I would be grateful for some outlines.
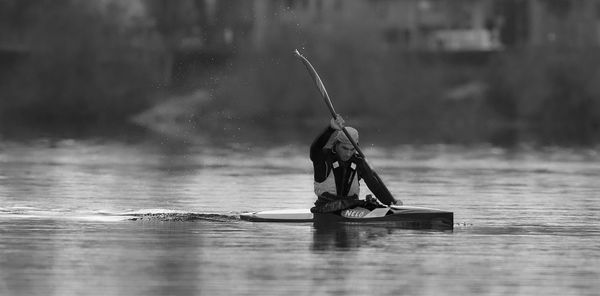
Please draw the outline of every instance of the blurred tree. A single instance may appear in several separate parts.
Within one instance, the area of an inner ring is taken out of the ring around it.
[[[570,12],[572,5],[572,0],[541,0],[541,1],[546,7],[548,11],[552,13],[556,16],[561,18],[565,18]],[[574,0],[577,1],[579,0]]]
[[[173,68],[175,59],[175,55],[182,45],[183,38],[195,34],[201,35],[203,33],[198,31],[200,30],[201,18],[202,13],[206,10],[204,5],[205,1],[195,0],[180,0],[175,2],[167,0],[146,0],[146,6],[150,15],[152,16],[155,22],[155,26],[161,37],[165,48],[164,76],[168,84],[173,76]]]
[[[43,124],[59,124],[68,123],[91,124],[125,120],[128,115],[141,109],[148,101],[147,94],[157,77],[155,65],[143,56],[154,49],[141,48],[134,45],[128,28],[116,21],[118,15],[106,15],[104,7],[95,2],[87,2],[71,0],[52,1],[48,0],[40,0],[28,6],[26,14],[31,18],[29,36],[32,51],[26,61],[15,71],[10,80],[1,86],[4,98],[0,105],[0,111],[3,115],[3,119],[9,118]]]
[[[508,47],[518,47],[522,46],[527,42],[528,34],[529,14],[528,16],[530,2],[527,0],[500,0],[494,2],[494,9],[497,14],[502,20],[502,25],[500,29],[500,40],[502,44]]]

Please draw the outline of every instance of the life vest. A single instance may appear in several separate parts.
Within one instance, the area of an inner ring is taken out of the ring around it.
[[[360,189],[359,184],[359,179],[357,171],[357,164],[350,159],[350,164],[347,169],[349,170],[343,178],[343,184],[338,184],[341,186],[337,186],[335,179],[335,175],[334,171],[337,172],[343,170],[340,166],[340,163],[336,160],[330,160],[326,162],[327,168],[327,178],[322,182],[314,182],[314,191],[317,196],[320,196],[326,192],[339,196],[352,196],[354,195],[359,196]],[[338,188],[344,192],[338,192]]]

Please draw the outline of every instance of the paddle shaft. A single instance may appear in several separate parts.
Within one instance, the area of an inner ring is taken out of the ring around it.
[[[328,108],[333,118],[336,119],[338,115],[335,110],[333,106],[332,102],[328,94],[322,81],[314,68],[308,60],[304,56],[300,54],[298,50],[295,50],[294,53],[303,63],[306,67],[308,71],[320,92],[324,101]],[[340,126],[342,131],[350,141],[353,146],[359,155],[363,158],[365,158],[365,156],[358,145],[350,135],[344,126]]]
[[[338,115],[334,108],[331,100],[320,77],[310,62],[296,49],[294,53],[302,62],[304,64],[320,92],[322,97],[330,112],[332,117],[336,119]],[[343,133],[344,133],[351,143],[360,157],[363,158],[364,162],[373,178],[378,182],[380,186],[379,186],[385,196],[384,204],[388,205],[392,203],[396,203],[396,201],[381,179],[378,174],[374,172],[372,168],[367,161],[365,156],[361,149],[348,132],[344,126],[340,126]]]

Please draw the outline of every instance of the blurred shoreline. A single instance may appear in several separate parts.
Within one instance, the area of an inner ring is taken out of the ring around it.
[[[310,24],[310,16],[296,23],[293,8],[252,6],[267,2],[232,2],[214,11],[198,3],[186,2],[199,13],[180,19],[185,4],[170,4],[174,10],[166,10],[156,2],[137,2],[126,10],[114,10],[117,6],[68,2],[26,3],[14,2],[11,7],[18,13],[12,22],[1,23],[17,33],[28,32],[29,49],[0,49],[0,95],[0,134],[24,137],[28,134],[71,135],[99,134],[109,137],[114,134],[138,133],[138,127],[129,126],[132,121],[148,130],[143,132],[199,143],[220,139],[258,138],[275,141],[288,135],[308,142],[327,123],[328,115],[311,79],[291,52],[297,48],[312,61],[324,82],[338,112],[368,135],[374,135],[378,142],[471,144],[478,143],[507,146],[529,143],[566,146],[594,146],[600,142],[600,71],[594,66],[600,64],[600,54],[595,46],[578,46],[567,39],[547,45],[479,48],[423,49],[403,48],[401,43],[385,44],[374,33],[380,27],[357,23],[342,16],[325,23]],[[276,26],[266,27],[257,16],[268,8],[282,14]],[[479,22],[472,32],[493,33],[497,28],[483,28],[486,22]],[[222,23],[212,23],[203,13],[224,18]],[[448,12],[447,21],[452,23],[452,9],[442,5],[439,12]],[[364,4],[360,0],[347,7],[350,12]],[[480,14],[486,10],[466,5]],[[531,6],[539,13],[544,6]]]

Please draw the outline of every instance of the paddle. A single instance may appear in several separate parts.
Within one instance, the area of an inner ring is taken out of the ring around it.
[[[401,203],[401,202],[396,201],[381,179],[368,163],[364,154],[358,145],[350,135],[344,126],[340,126],[342,131],[350,141],[360,157],[364,159],[366,170],[365,174],[368,174],[370,178],[376,182],[380,191],[378,198],[383,203],[386,205]],[[294,53],[302,62],[304,64],[320,92],[323,99],[334,119],[338,116],[334,108],[331,100],[322,81],[314,68],[308,60],[296,49]]]

